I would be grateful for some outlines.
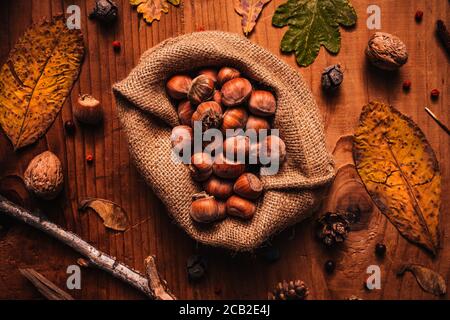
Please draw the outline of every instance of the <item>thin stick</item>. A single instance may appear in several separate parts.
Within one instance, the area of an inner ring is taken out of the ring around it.
[[[0,195],[0,211],[11,217],[15,218],[31,226],[40,230],[64,243],[88,259],[90,266],[94,266],[107,272],[119,279],[129,284],[145,294],[147,296],[154,299],[159,299],[162,297],[156,296],[160,291],[155,288],[150,288],[148,279],[139,272],[120,262],[115,258],[110,256],[91,245],[72,232],[65,230],[53,223],[39,216],[33,214],[8,200]],[[151,280],[150,285],[153,284]]]
[[[446,133],[450,135],[450,129],[445,126],[436,116],[428,107],[425,107],[426,112],[430,115],[433,119]]]
[[[29,280],[38,291],[45,297],[49,300],[75,300],[72,296],[61,289],[34,269],[19,269],[20,273]]]
[[[156,265],[155,256],[150,256],[145,259],[146,274],[153,292],[153,293],[157,300],[176,300],[176,298],[170,291],[167,287],[166,281],[161,278],[157,269]]]

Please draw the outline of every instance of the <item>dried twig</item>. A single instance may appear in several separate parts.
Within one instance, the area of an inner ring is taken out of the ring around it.
[[[50,300],[75,300],[72,296],[61,289],[34,269],[19,269],[20,273],[29,280],[40,293],[45,297]]]
[[[157,269],[156,265],[155,256],[150,256],[145,259],[146,274],[149,281],[149,285],[152,290],[153,294],[156,298],[154,299],[161,300],[176,300],[176,297],[171,293],[167,287],[166,281],[161,278]]]
[[[115,277],[129,284],[142,292],[150,298],[159,299],[163,298],[156,295],[160,292],[159,288],[150,288],[148,284],[158,283],[153,280],[149,282],[146,277],[139,272],[120,262],[115,258],[110,256],[91,245],[72,232],[67,231],[42,217],[33,214],[8,200],[0,195],[0,211],[46,233],[69,246],[89,260],[89,266],[94,266],[103,270],[109,273]]]
[[[437,117],[428,107],[425,107],[426,112],[430,115],[433,119],[446,133],[450,135],[450,129],[445,126]]]

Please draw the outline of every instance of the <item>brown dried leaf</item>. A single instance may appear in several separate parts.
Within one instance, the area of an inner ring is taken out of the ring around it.
[[[354,160],[359,174],[374,202],[383,214],[387,216],[405,238],[426,248],[435,254],[439,245],[439,218],[441,186],[441,179],[438,162],[433,150],[420,129],[411,119],[401,113],[393,107],[377,102],[372,102],[363,108],[360,119],[360,123],[354,136],[353,153]]]
[[[272,0],[236,0],[235,10],[242,18],[242,22],[241,22],[244,34],[247,35],[254,29],[257,20],[264,6]]]
[[[124,210],[118,205],[113,202],[104,199],[94,198],[90,198],[92,199],[87,199],[80,202],[79,210],[84,211],[88,208],[93,209],[102,219],[106,227],[118,231],[124,231],[128,228],[129,224],[127,216]]]
[[[181,2],[181,0],[130,0],[130,4],[137,7],[137,12],[140,13],[145,21],[150,24],[155,20],[160,20],[163,13],[168,13],[169,9],[169,3],[177,7]]]
[[[0,124],[12,143],[15,150],[33,143],[44,135],[56,118],[72,88],[73,84],[78,76],[84,53],[83,39],[80,30],[68,30],[63,16],[57,16],[51,22],[45,21],[40,24],[31,26],[20,39],[12,50],[6,62],[0,70]]]
[[[410,271],[415,277],[418,283],[422,288],[424,290],[437,296],[445,295],[446,291],[446,286],[445,279],[439,274],[432,270],[420,265],[416,264],[408,264],[403,266],[397,274],[400,276],[404,274],[406,271]]]

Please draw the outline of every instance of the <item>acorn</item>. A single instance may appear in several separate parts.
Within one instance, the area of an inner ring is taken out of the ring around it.
[[[256,211],[256,205],[252,202],[235,195],[233,195],[226,201],[227,214],[243,219],[247,220],[251,219],[254,215]]]
[[[251,94],[248,107],[250,112],[255,115],[265,117],[274,115],[276,111],[276,101],[275,97],[271,92],[263,90],[256,90]]]
[[[248,100],[252,92],[252,85],[247,79],[243,78],[235,78],[224,83],[221,89],[222,97],[222,104],[227,107],[232,107],[237,106],[242,104]]]
[[[222,214],[222,210],[219,206],[218,202],[216,201],[214,197],[209,195],[204,192],[193,195],[193,201],[191,205],[191,209],[190,214],[193,220],[200,223],[208,223],[216,221],[223,218]]]
[[[237,178],[244,172],[246,167],[244,163],[239,162],[230,160],[225,157],[221,154],[217,156],[213,165],[213,173],[217,176],[226,179],[233,179]]]
[[[215,84],[213,80],[209,76],[205,75],[199,75],[192,81],[191,86],[188,92],[188,98],[193,105],[197,105],[205,101],[212,99],[215,89]]]
[[[169,96],[174,99],[176,100],[187,99],[187,96],[190,89],[191,88],[192,80],[189,76],[185,75],[175,75],[167,81],[166,86],[166,90]]]
[[[82,94],[84,95],[80,95],[74,110],[74,115],[77,120],[82,123],[90,125],[94,125],[100,123],[103,119],[103,109],[99,101],[90,95],[86,94]]]
[[[260,179],[255,175],[251,173],[244,173],[237,179],[233,187],[234,192],[240,196],[247,199],[255,200],[260,197],[263,191],[263,185]]]
[[[203,187],[206,192],[210,195],[216,197],[214,198],[222,199],[226,199],[232,195],[233,193],[233,182],[229,180],[224,180],[214,177],[210,177],[207,181],[203,183]]]
[[[237,69],[229,67],[224,67],[220,69],[217,76],[218,84],[221,86],[228,81],[232,80],[233,79],[238,78],[242,75],[241,74]]]

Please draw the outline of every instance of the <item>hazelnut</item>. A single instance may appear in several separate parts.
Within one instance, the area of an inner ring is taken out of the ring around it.
[[[61,162],[56,155],[49,151],[45,151],[31,160],[24,174],[24,181],[27,189],[38,197],[47,200],[51,200],[57,197],[63,188],[63,180],[64,180]]]
[[[214,197],[203,192],[198,194],[194,195],[194,200],[191,205],[191,209],[190,214],[193,220],[200,223],[208,223],[219,220],[223,217],[223,209],[219,205],[218,201],[216,201]]]
[[[210,177],[205,183],[204,181],[203,187],[206,192],[216,198],[222,199],[226,199],[232,195],[233,193],[233,182],[229,180],[224,180],[214,177]]]
[[[231,107],[240,105],[247,101],[250,96],[252,92],[252,85],[247,79],[243,78],[236,78],[226,82],[222,87],[221,91],[222,95],[222,103],[227,107]]]
[[[234,179],[240,176],[245,170],[245,164],[235,161],[230,160],[225,157],[221,154],[217,156],[213,165],[213,173],[217,176],[226,179]]]
[[[259,149],[259,153],[270,159],[270,162],[279,161],[280,164],[284,162],[286,158],[286,148],[285,144],[282,139],[277,136],[273,135],[268,135],[260,144]]]
[[[220,85],[221,86],[226,82],[236,78],[239,78],[241,75],[239,71],[237,69],[229,67],[224,67],[219,70],[217,78],[219,86]]]
[[[244,198],[248,199],[255,200],[261,196],[263,190],[263,186],[261,180],[255,175],[251,173],[244,173],[237,179],[234,185],[233,189],[235,193]]]
[[[202,152],[198,152],[200,153],[195,153],[191,158],[191,165],[195,167],[197,171],[203,172],[207,172],[211,170],[212,168],[213,162],[211,157],[209,154]]]
[[[208,77],[215,83],[217,83],[218,74],[217,70],[216,70],[212,68],[203,68],[205,69],[201,69],[198,73],[198,75],[204,75]]]
[[[82,94],[79,98],[74,111],[74,115],[76,119],[82,123],[86,124],[93,125],[97,124],[103,120],[103,109],[99,101],[90,95],[86,94]]]
[[[256,211],[256,205],[252,202],[235,195],[234,195],[229,198],[228,199],[226,203],[227,214],[247,220],[252,218],[254,215]]]
[[[178,104],[178,106],[177,111],[180,122],[183,125],[191,126],[191,122],[192,116],[195,111],[195,109],[194,109],[189,101],[183,101]]]
[[[408,58],[408,53],[405,44],[397,37],[388,33],[378,32],[375,32],[368,42],[368,45],[366,49],[366,55],[369,61],[375,66],[381,69],[386,70],[395,70],[399,68],[407,62]]]
[[[257,90],[252,93],[250,97],[249,104],[249,111],[255,115],[265,117],[274,115],[276,110],[276,100],[274,96],[271,92],[262,90]]]
[[[209,102],[204,102],[199,105],[195,111],[192,116],[191,123],[192,127],[194,127],[194,121],[202,121],[202,130],[205,131],[211,128],[219,128],[222,122],[222,109],[220,105],[213,101],[207,101]]]
[[[191,127],[184,125],[179,125],[181,126],[177,126],[172,129],[171,137],[170,138],[172,147],[175,152],[179,153],[184,150],[188,150],[191,148],[193,137],[193,130]]]
[[[188,98],[192,104],[197,105],[212,98],[215,88],[214,81],[209,77],[205,75],[199,75],[193,80],[190,88],[188,94]]]
[[[227,129],[234,129],[232,130],[240,129],[244,128],[246,125],[248,117],[248,113],[247,112],[244,108],[231,108],[224,112],[221,129],[225,134]]]
[[[222,104],[222,99],[221,92],[219,90],[215,90],[214,94],[213,95],[213,101],[214,101],[220,105]]]
[[[197,182],[202,182],[207,180],[208,179],[209,179],[213,172],[213,170],[211,169],[207,171],[199,171],[195,166],[191,165],[189,167],[192,179]]]
[[[217,220],[221,220],[225,218],[226,218],[226,202],[217,200],[218,205],[219,209],[219,219]]]
[[[166,90],[167,92],[170,97],[177,100],[186,99],[192,83],[192,79],[189,76],[185,75],[176,75],[171,78],[168,81],[166,85]]]
[[[236,160],[245,161],[249,153],[250,145],[250,140],[248,136],[237,135],[239,136],[228,137],[224,142],[223,147],[223,151],[226,157],[231,160]]]
[[[260,130],[264,129],[268,130],[272,129],[271,128],[269,121],[265,118],[260,117],[252,115],[249,115],[246,125],[246,130],[253,130],[258,134]]]

